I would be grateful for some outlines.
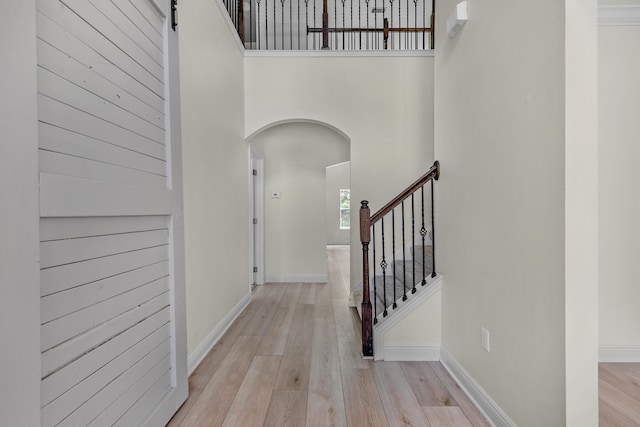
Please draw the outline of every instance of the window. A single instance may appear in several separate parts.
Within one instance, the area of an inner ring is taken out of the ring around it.
[[[340,189],[340,229],[350,229],[350,189]]]

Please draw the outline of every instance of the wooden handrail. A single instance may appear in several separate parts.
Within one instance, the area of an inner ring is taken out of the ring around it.
[[[402,203],[403,262],[404,260],[404,201],[430,181],[431,181],[431,230],[432,264],[431,277],[436,277],[435,262],[434,186],[434,181],[439,180],[440,170],[439,162],[435,161],[432,167],[421,177],[394,198],[381,209],[371,216],[367,199],[361,202],[360,213],[360,233],[363,255],[363,271],[362,330],[362,354],[366,357],[373,357],[373,326],[377,321],[377,308],[375,314],[372,308],[371,299],[376,299],[375,260],[376,255],[375,234],[375,223],[387,214],[392,211],[392,235],[395,233],[393,209]],[[384,220],[381,224],[382,242],[382,259],[381,266],[383,273],[383,283],[384,307],[383,316],[387,316],[387,293],[385,285],[385,271],[389,264],[385,261],[384,248]],[[369,284],[370,273],[369,254],[369,246],[373,238],[373,256],[374,260],[373,281],[373,297],[371,294]],[[422,200],[421,215],[422,223],[419,231],[422,239],[422,246],[425,246],[425,238],[428,230],[425,228],[424,193],[422,193]],[[393,278],[393,301],[392,308],[396,308],[395,267],[395,250],[393,249],[392,263]],[[426,284],[424,248],[422,264],[423,273],[422,286]],[[416,292],[415,271],[410,275],[413,279],[412,293]],[[414,234],[413,225],[413,198],[411,204],[411,213],[412,235]],[[406,301],[406,289],[403,281],[404,297]],[[395,241],[392,236],[393,247],[395,247]]]
[[[395,197],[388,203],[370,217],[370,224],[373,224],[389,212],[418,189],[432,179],[437,180],[439,179],[440,171],[439,162],[435,161],[433,165],[426,174],[425,174],[408,187],[402,192]]]

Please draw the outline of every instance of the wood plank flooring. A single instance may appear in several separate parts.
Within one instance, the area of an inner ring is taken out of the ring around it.
[[[484,418],[439,363],[413,362],[374,362],[360,357],[360,321],[355,310],[347,306],[347,289],[349,277],[349,247],[331,245],[328,249],[329,279],[328,284],[269,284],[254,288],[252,301],[207,356],[189,379],[190,397],[167,425],[171,427],[254,426],[291,426],[296,427],[359,426],[489,426]]]
[[[599,426],[604,427],[623,427],[640,426],[640,363],[599,363]]]

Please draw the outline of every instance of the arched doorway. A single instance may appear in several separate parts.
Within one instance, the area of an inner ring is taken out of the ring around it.
[[[308,120],[297,120],[276,123],[260,130],[249,138],[252,165],[258,165],[256,173],[252,187],[253,212],[252,223],[253,246],[252,257],[255,274],[255,283],[260,284],[267,282],[325,282],[327,278],[326,245],[330,242],[328,222],[327,167],[350,161],[350,141],[345,134],[327,124]],[[339,213],[339,198],[337,193],[335,210]]]

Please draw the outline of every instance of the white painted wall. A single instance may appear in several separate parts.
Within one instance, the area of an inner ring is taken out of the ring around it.
[[[441,343],[441,291],[437,291],[436,293],[426,300],[391,329],[384,336],[384,347],[390,347],[409,348],[416,347],[421,348],[430,347],[439,347]]]
[[[278,56],[245,58],[245,134],[250,135],[265,127],[282,120],[307,119],[323,122],[341,130],[351,141],[351,178],[352,224],[357,224],[359,201],[368,198],[373,213],[429,169],[433,162],[433,57],[349,57],[329,56],[294,57]],[[354,249],[351,253],[351,284],[361,281],[361,250],[356,250],[359,246],[359,225],[351,228],[351,239]]]
[[[593,363],[597,333],[596,314],[597,240],[594,198],[598,187],[587,179],[580,189],[576,180],[586,168],[596,166],[593,157],[595,142],[595,55],[576,56],[576,52],[596,52],[586,22],[595,17],[595,3],[585,2],[580,6],[571,1],[505,2],[494,0],[469,3],[469,20],[454,40],[446,36],[446,20],[457,0],[443,0],[437,4],[436,67],[436,158],[441,161],[442,171],[437,193],[438,272],[444,275],[442,344],[517,425],[597,425],[597,371]],[[481,326],[491,332],[491,353],[481,349]],[[590,274],[581,284],[585,293],[578,294],[576,284]],[[590,224],[592,235],[578,235]],[[579,221],[578,212],[591,208]],[[582,77],[577,75],[578,66],[584,66]],[[571,359],[581,350],[582,360]],[[579,41],[577,28],[584,37]],[[565,87],[566,80],[575,80]],[[583,128],[575,126],[581,120]]]
[[[244,134],[243,55],[232,33],[227,27],[220,9],[214,0],[194,0],[180,4],[180,57],[184,190],[187,317],[188,352],[191,358],[195,351],[233,308],[249,293],[249,199],[248,150]]]
[[[255,136],[251,142],[264,156],[265,202],[265,272],[267,282],[322,282],[327,280],[326,231],[326,189],[325,176],[327,166],[349,160],[349,141],[332,129],[313,123],[289,123],[270,128]],[[280,197],[272,197],[273,193],[278,193]]]
[[[3,5],[3,12],[0,16],[0,53],[3,65],[0,69],[0,127],[2,134],[0,145],[0,293],[0,412],[3,425],[20,426],[40,426],[40,310],[38,172],[38,148],[36,88],[36,11],[34,2],[10,2]]]
[[[340,229],[340,189],[350,189],[350,162],[343,162],[343,163],[332,165],[326,168],[326,238],[327,244],[334,245],[350,245],[350,229]],[[355,205],[357,209],[360,206]]]
[[[598,30],[599,38],[599,100],[600,220],[600,337],[601,355],[609,358],[630,352],[635,357],[635,361],[640,361],[640,287],[637,282],[640,275],[640,221],[640,193],[638,189],[640,174],[637,164],[640,157],[640,79],[640,25],[627,26],[600,26]]]

